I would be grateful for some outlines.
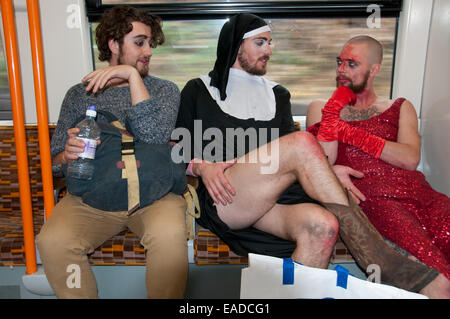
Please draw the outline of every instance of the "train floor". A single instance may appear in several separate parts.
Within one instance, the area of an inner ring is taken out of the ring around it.
[[[190,299],[238,299],[240,294],[240,282],[241,270],[247,265],[203,265],[189,264],[189,275],[186,289],[185,298]],[[99,295],[100,298],[109,299],[141,299],[146,298],[145,279],[145,266],[99,266],[93,265],[92,268],[97,280]],[[53,299],[57,297],[53,296],[43,296],[34,294],[28,291],[23,284],[22,278],[26,270],[24,266],[0,267],[0,299]],[[362,279],[367,278],[355,263],[340,264],[345,267],[355,276]],[[336,264],[330,264],[329,269],[335,268]]]

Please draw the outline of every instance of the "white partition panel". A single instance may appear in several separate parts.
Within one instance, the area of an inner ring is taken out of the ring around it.
[[[434,0],[433,14],[431,24],[430,35],[426,65],[421,114],[422,130],[421,128],[422,140],[422,153],[423,171],[432,187],[450,197],[450,0]]]

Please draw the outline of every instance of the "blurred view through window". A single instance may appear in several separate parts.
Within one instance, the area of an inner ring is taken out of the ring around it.
[[[3,45],[3,41],[0,41],[0,120],[12,120],[11,104],[9,84],[8,80],[7,63],[4,51]]]
[[[364,34],[369,35],[381,42],[384,47],[384,58],[381,71],[375,81],[375,89],[380,96],[390,97],[396,25],[396,18],[381,18],[380,28],[368,28],[366,18],[317,18],[312,19],[265,19],[272,26],[273,53],[269,62],[266,78],[279,83],[288,89],[291,94],[292,112],[294,116],[306,115],[306,106],[314,99],[327,98],[331,95],[335,87],[335,70],[336,58],[343,44],[353,36]],[[216,56],[216,49],[218,37],[222,26],[227,20],[194,20],[190,21],[163,21],[163,28],[166,38],[166,44],[153,50],[153,54],[150,64],[150,73],[156,76],[170,80],[176,83],[181,90],[187,81],[202,74],[206,74],[213,68]],[[95,58],[95,68],[105,67],[107,63],[98,61],[95,40],[93,40]],[[95,28],[98,23],[92,23],[93,39],[95,39]]]

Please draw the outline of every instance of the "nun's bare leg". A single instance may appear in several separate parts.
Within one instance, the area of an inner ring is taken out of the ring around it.
[[[280,195],[294,182],[298,181],[310,197],[321,202],[331,202],[348,205],[347,197],[340,183],[330,167],[320,146],[312,135],[306,132],[296,132],[280,138],[275,142],[267,144],[268,151],[261,151],[264,146],[247,154],[234,165],[225,171],[225,175],[237,193],[233,198],[233,202],[226,205],[218,204],[218,215],[231,228],[244,228],[252,225],[272,209]],[[264,172],[270,171],[269,166],[277,168],[272,174],[265,174]],[[255,156],[259,159],[258,163],[252,163]],[[278,147],[273,145],[278,142]]]
[[[293,259],[309,266],[315,267],[326,268],[338,234],[338,223],[334,215],[319,205],[313,204],[281,205],[275,203],[283,191],[296,181],[300,182],[308,195],[316,200],[338,202],[344,205],[348,204],[345,194],[339,182],[331,169],[320,147],[315,140],[313,136],[305,132],[296,132],[281,138],[277,141],[266,145],[270,149],[265,150],[259,149],[249,153],[236,164],[225,171],[225,175],[236,191],[233,202],[226,205],[218,204],[217,209],[219,217],[232,229],[238,229],[251,226],[285,239],[296,242],[297,246],[292,255]],[[251,163],[255,156],[259,159],[259,163]],[[261,173],[272,170],[271,174]]]

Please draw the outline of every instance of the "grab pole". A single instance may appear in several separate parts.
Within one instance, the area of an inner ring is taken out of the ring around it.
[[[53,180],[51,162],[50,145],[48,121],[45,75],[40,21],[39,12],[39,5],[38,0],[27,0],[27,6],[31,49],[33,65],[34,85],[35,90],[36,106],[38,125],[38,131],[40,155],[44,202],[44,206],[46,221],[50,216],[54,206]]]
[[[12,0],[0,0],[5,41],[5,45],[8,68],[8,75],[12,106],[12,111],[14,126],[14,130],[19,186],[19,192],[21,207],[24,238],[24,243],[26,262],[26,273],[31,274],[37,272],[36,254],[34,238],[32,207],[29,174],[24,117],[22,92],[20,70],[15,26],[14,11]]]

